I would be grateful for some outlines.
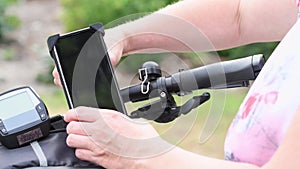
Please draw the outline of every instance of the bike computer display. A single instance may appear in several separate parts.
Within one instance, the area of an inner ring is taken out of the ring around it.
[[[29,87],[22,87],[15,89],[11,90],[0,95],[0,141],[5,147],[10,148],[16,148],[46,136],[49,134],[50,126],[50,119],[46,108],[44,104],[34,91]]]

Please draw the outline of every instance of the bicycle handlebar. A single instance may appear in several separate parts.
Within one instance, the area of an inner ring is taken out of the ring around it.
[[[249,57],[216,63],[188,70],[178,72],[172,75],[164,77],[158,77],[154,79],[147,79],[143,81],[143,83],[131,86],[127,88],[121,89],[121,95],[124,102],[136,102],[146,100],[157,97],[164,93],[173,94],[177,94],[181,95],[183,93],[190,92],[196,90],[208,88],[223,88],[236,87],[236,83],[239,86],[246,86],[242,84],[246,81],[253,80],[257,77],[265,62],[264,56],[260,55],[249,56]],[[147,74],[147,70],[145,70],[144,75]]]

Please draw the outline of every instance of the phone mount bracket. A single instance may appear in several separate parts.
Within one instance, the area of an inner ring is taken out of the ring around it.
[[[52,55],[53,49],[54,47],[57,42],[58,38],[59,40],[60,34],[56,34],[51,36],[47,39],[47,42],[50,53],[52,58],[54,55],[53,53]],[[99,31],[103,37],[105,34],[104,28],[102,23],[97,23],[95,24],[91,24],[89,27],[96,31]]]

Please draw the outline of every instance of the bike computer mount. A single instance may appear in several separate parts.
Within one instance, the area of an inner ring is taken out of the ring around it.
[[[0,142],[6,147],[10,149],[20,147],[22,146],[49,135],[50,127],[50,119],[46,107],[42,101],[34,91],[29,87],[22,87],[11,90],[0,95]]]

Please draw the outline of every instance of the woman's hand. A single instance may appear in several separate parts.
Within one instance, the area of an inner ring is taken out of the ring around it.
[[[124,32],[120,30],[119,31],[117,27],[115,28],[107,29],[105,32],[105,36],[103,37],[105,42],[110,59],[111,62],[113,66],[116,66],[119,62],[122,56],[126,55],[126,50],[128,45],[128,41],[124,34],[121,32]]]
[[[60,78],[60,76],[58,72],[56,66],[53,70],[52,74],[54,79],[54,84],[62,88],[62,84]]]
[[[76,156],[81,159],[90,161],[98,164],[108,169],[112,168],[116,169],[129,168],[142,168],[141,164],[147,157],[152,157],[165,151],[170,145],[161,139],[156,131],[152,126],[145,122],[138,121],[134,121],[121,113],[111,110],[82,107],[78,107],[78,108],[70,110],[65,114],[65,121],[69,123],[67,127],[68,138],[67,139],[67,145],[76,149]]]

